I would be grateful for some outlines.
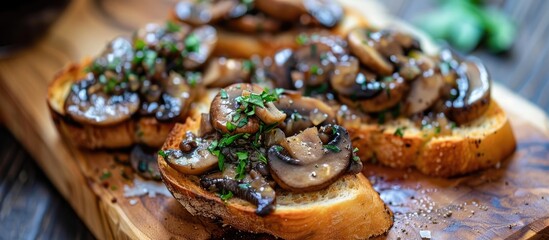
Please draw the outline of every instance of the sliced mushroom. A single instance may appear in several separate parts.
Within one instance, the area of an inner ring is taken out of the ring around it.
[[[289,93],[286,90],[287,94],[281,96],[275,104],[276,107],[287,115],[285,122],[278,126],[285,132],[286,136],[290,136],[309,127],[336,123],[336,118],[334,110],[328,105],[320,100],[313,98],[305,97],[297,93]]]
[[[161,178],[157,162],[157,153],[150,153],[146,152],[141,146],[137,145],[132,148],[130,156],[130,162],[133,169],[141,176],[147,179],[160,180]]]
[[[269,124],[279,123],[283,121],[286,117],[287,115],[283,112],[278,109],[274,103],[270,102],[264,104],[265,108],[257,107],[255,111],[256,116],[264,122],[264,123]]]
[[[256,8],[261,11],[277,19],[284,21],[290,22],[299,20],[302,15],[306,13],[305,8],[301,0],[255,0],[254,3]]]
[[[444,80],[439,73],[436,73],[432,70],[428,72],[424,72],[422,76],[415,80],[411,84],[410,91],[408,95],[405,100],[405,109],[404,113],[409,116],[414,114],[419,113],[424,111],[433,105],[440,97],[442,88],[444,87]]]
[[[184,0],[179,2],[175,6],[175,14],[179,20],[190,24],[195,26],[209,24],[217,21],[224,17],[229,16],[234,9],[239,5],[239,1],[235,0],[216,0],[210,1],[188,0]]]
[[[446,103],[449,108],[448,114],[451,120],[452,120],[459,124],[466,123],[475,119],[482,115],[488,108],[490,101],[490,92],[491,86],[489,73],[481,61],[476,58],[470,57],[461,62],[459,66],[456,70],[458,74],[459,78],[456,80],[458,93],[457,98]]]
[[[65,101],[65,111],[69,117],[78,122],[88,124],[104,126],[116,124],[129,119],[139,109],[140,103],[139,95],[136,93],[125,91],[119,94],[108,94],[102,91],[91,91],[93,87],[97,85],[94,75],[90,73],[87,78],[73,84],[68,96]]]
[[[250,75],[250,71],[244,68],[242,60],[236,59],[231,59],[220,57],[222,58],[212,59],[206,68],[204,74],[203,81],[204,85],[208,87],[219,88],[223,88],[235,83],[249,82]]]
[[[218,159],[215,155],[211,154],[208,148],[211,144],[211,140],[200,138],[196,138],[188,135],[192,135],[193,134],[189,132],[180,145],[180,149],[172,149],[164,151],[165,156],[164,158],[171,167],[184,174],[199,175],[204,173],[218,166]]]
[[[376,76],[372,73],[360,68],[358,60],[354,57],[350,57],[347,61],[341,61],[336,64],[335,70],[330,80],[332,88],[341,96],[357,100],[369,99],[381,93],[381,83],[376,80]]]
[[[351,52],[360,60],[360,62],[372,70],[377,72],[383,75],[387,76],[393,74],[394,68],[389,61],[374,48],[375,42],[369,38],[370,31],[368,30],[357,28],[350,32],[347,38]]]
[[[206,62],[213,51],[217,42],[218,38],[216,30],[212,26],[207,25],[196,28],[185,38],[185,49],[186,55],[183,60],[183,65],[185,69],[194,69],[200,66]]]
[[[213,178],[205,177],[201,179],[200,183],[203,188],[211,190],[220,190],[231,191],[236,196],[242,199],[244,199],[252,203],[257,206],[256,213],[258,215],[263,216],[267,215],[273,211],[275,206],[276,193],[272,187],[261,177],[255,178],[251,182],[247,183],[240,182],[229,178]],[[217,189],[212,189],[214,187]]]
[[[286,89],[291,89],[293,86],[291,82],[291,75],[290,71],[292,67],[296,64],[296,60],[294,57],[294,52],[290,49],[284,49],[279,51],[274,55],[272,64],[266,70],[265,75],[269,78],[273,79],[276,86]]]
[[[399,78],[388,77],[368,84],[368,89],[376,90],[376,88],[381,90],[381,92],[373,97],[366,99],[359,100],[339,95],[341,102],[349,106],[353,106],[357,107],[363,111],[369,113],[380,112],[388,109],[398,104],[404,97],[407,93],[409,88],[403,78],[397,77]]]
[[[139,29],[135,33],[133,39],[135,44],[137,48],[146,47],[154,50],[161,53],[164,46],[165,48],[165,43],[175,43],[174,47],[178,47],[178,52],[183,48],[179,44],[183,41],[184,37],[190,32],[191,28],[187,25],[169,21],[164,25],[157,23],[150,23]],[[144,43],[146,46],[139,46],[136,44],[138,41]],[[170,49],[164,49],[167,50],[172,50]]]
[[[343,127],[336,125],[328,125],[321,128],[319,133],[329,135],[329,140],[324,146],[318,135],[314,135],[314,131],[306,130],[289,140],[296,143],[287,145],[288,149],[277,144],[268,149],[268,159],[271,175],[278,185],[284,189],[295,192],[304,192],[320,190],[328,186],[347,171],[349,167],[351,159],[351,141],[348,133]]]
[[[261,93],[262,89],[255,85],[247,84],[235,84],[226,88],[218,93],[213,100],[210,109],[210,114],[212,125],[214,128],[223,133],[256,133],[259,129],[259,120],[255,117],[249,117],[246,124],[240,127],[236,127],[232,132],[226,127],[230,123],[238,126],[238,123],[232,123],[234,115],[240,107],[240,104],[235,100],[239,97],[242,97],[245,91],[249,92],[253,92],[257,94]]]
[[[307,12],[310,14],[322,25],[329,28],[334,27],[339,23],[343,16],[343,9],[339,2],[334,0],[303,0],[303,4]]]
[[[158,108],[154,110],[155,116],[157,120],[162,121],[170,121],[174,119],[184,119],[188,111],[190,105],[192,101],[193,92],[191,88],[187,83],[187,82],[182,76],[175,72],[171,72],[168,78],[164,79],[162,88],[166,90],[161,96],[160,101],[158,101]]]
[[[284,25],[281,22],[259,13],[257,14],[247,14],[237,18],[225,21],[225,24],[230,28],[237,31],[248,33],[260,33],[264,32],[269,33],[274,33],[280,31]]]
[[[301,22],[307,24],[307,22],[302,21],[304,16],[312,16],[317,22],[326,27],[334,27],[341,19],[343,15],[343,10],[341,6],[337,1],[331,0],[256,0],[255,5],[259,10],[268,14],[273,17],[283,21],[292,22],[300,21]]]

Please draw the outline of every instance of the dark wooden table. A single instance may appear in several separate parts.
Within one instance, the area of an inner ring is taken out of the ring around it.
[[[49,181],[27,153],[7,129],[0,126],[0,239],[93,239],[92,235]],[[549,43],[549,14],[549,1],[532,0],[522,1],[487,0],[491,5],[503,9],[518,25],[518,35],[515,47],[506,55],[493,55],[481,49],[475,51],[474,54],[482,59],[491,71],[494,80],[506,86],[516,93],[540,106],[544,111],[549,112]],[[406,20],[411,20],[417,15],[433,9],[435,0],[387,0],[383,2],[387,5],[389,12]]]

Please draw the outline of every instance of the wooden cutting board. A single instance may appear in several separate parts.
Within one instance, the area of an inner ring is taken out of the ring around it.
[[[269,236],[250,235],[225,227],[212,220],[193,217],[172,198],[159,195],[153,198],[146,196],[127,198],[123,196],[125,185],[132,186],[136,180],[128,166],[123,164],[128,157],[126,152],[92,152],[79,150],[73,147],[58,134],[50,118],[45,102],[47,85],[56,71],[71,61],[76,61],[85,56],[97,54],[108,40],[120,34],[126,34],[150,21],[162,21],[173,1],[120,0],[114,1],[102,1],[74,0],[65,14],[46,37],[35,46],[7,59],[0,60],[0,118],[26,147],[53,183],[98,239],[156,239],[259,238],[269,238]],[[507,90],[496,85],[493,93],[495,99],[508,111],[518,142],[517,152],[496,168],[458,178],[446,179],[430,178],[422,175],[413,170],[395,170],[368,164],[364,171],[386,202],[395,213],[395,223],[386,238],[418,239],[421,234],[430,234],[434,239],[449,238],[549,238],[549,122],[543,112]],[[386,17],[382,8],[372,0],[359,3],[373,23],[382,25],[395,22]],[[346,0],[351,5],[359,1]]]

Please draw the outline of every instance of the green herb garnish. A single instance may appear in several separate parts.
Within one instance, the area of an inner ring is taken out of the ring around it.
[[[227,192],[223,191],[224,192],[220,194],[220,197],[223,201],[227,201],[233,197],[233,193],[230,191]]]
[[[111,177],[112,175],[113,174],[109,171],[108,170],[104,170],[101,175],[100,177],[100,181],[101,179],[102,181],[107,179]]]
[[[299,45],[303,45],[307,43],[309,39],[308,38],[305,34],[301,34],[297,36],[296,39],[296,43]]]
[[[227,122],[226,127],[229,132],[233,132],[236,128],[236,124],[235,126],[232,122]]]
[[[161,150],[159,150],[158,153],[158,155],[164,158],[165,160],[167,156],[167,153],[165,151]]]
[[[404,132],[402,131],[405,131],[401,128],[399,127],[395,130],[394,135],[395,136],[403,137],[404,136]]]
[[[243,179],[246,173],[246,167],[248,163],[248,152],[237,152],[236,154],[239,161],[239,163],[237,166],[236,171],[237,175],[236,175],[235,179],[239,180]]]
[[[228,95],[225,89],[221,89],[220,91],[220,95],[221,99],[227,99],[228,97]]]
[[[178,24],[174,22],[170,21],[166,21],[166,31],[170,33],[179,32],[181,30],[181,26]]]
[[[185,55],[189,53],[198,52],[200,47],[200,40],[193,32],[186,37],[184,41],[185,47]]]
[[[324,148],[332,152],[337,153],[341,152],[341,149],[337,146],[333,145],[329,145],[330,144],[326,145],[323,145]]]

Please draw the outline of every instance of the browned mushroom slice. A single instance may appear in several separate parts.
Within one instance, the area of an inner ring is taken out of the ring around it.
[[[119,123],[128,119],[139,109],[140,103],[139,94],[126,91],[119,94],[108,94],[103,91],[91,91],[97,84],[94,79],[93,74],[90,73],[87,78],[73,84],[64,105],[65,111],[70,118],[80,123],[105,126]]]
[[[273,58],[273,62],[266,70],[265,75],[269,78],[273,79],[276,86],[286,89],[292,89],[291,77],[290,73],[291,69],[296,63],[293,50],[289,49],[284,49],[279,51],[275,54]]]
[[[208,148],[211,144],[211,140],[200,138],[194,138],[188,142],[189,136],[180,143],[180,149],[171,149],[163,152],[163,157],[171,167],[184,174],[199,175],[208,171],[218,166],[218,158],[209,151]],[[186,134],[192,134],[191,132]]]
[[[309,127],[336,123],[335,112],[330,106],[320,100],[314,98],[306,97],[296,93],[290,93],[281,96],[277,102],[275,102],[275,106],[287,115],[285,122],[280,125],[281,129],[285,132],[286,136],[290,136]]]
[[[351,51],[360,61],[363,64],[372,70],[377,72],[383,75],[390,75],[394,72],[394,67],[387,61],[383,55],[382,55],[374,48],[376,43],[368,37],[371,31],[359,28],[358,28],[353,30],[349,33],[347,38],[349,46]]]
[[[245,84],[234,84],[220,91],[213,100],[210,109],[210,116],[213,127],[223,133],[256,133],[259,129],[259,120],[255,117],[249,117],[239,128],[238,123],[233,123],[233,118],[240,106],[236,99],[243,96],[244,92],[252,92],[257,94],[262,92],[262,89],[255,85]],[[240,118],[236,121],[243,121]],[[228,127],[228,125],[233,127]],[[246,116],[241,117],[245,118]]]
[[[412,82],[410,91],[408,95],[405,100],[404,113],[409,116],[414,114],[419,113],[424,111],[433,105],[439,99],[441,94],[441,90],[444,86],[444,80],[439,73],[434,73],[434,71],[430,71],[425,73],[417,79]]]
[[[200,66],[206,62],[214,49],[218,39],[216,29],[210,26],[206,25],[195,29],[185,38],[185,51],[186,55],[183,61],[183,65],[185,69],[194,69]]]
[[[190,24],[195,26],[209,24],[217,21],[224,17],[229,16],[234,9],[239,5],[239,1],[235,0],[215,0],[211,1],[191,0],[182,0],[175,5],[175,14],[178,19],[182,21]]]
[[[376,81],[376,76],[372,73],[360,68],[358,60],[354,57],[350,57],[347,61],[342,61],[337,63],[333,74],[330,80],[333,89],[341,96],[357,100],[369,99],[377,95],[382,91],[381,87],[382,87],[381,83]]]
[[[284,21],[290,22],[299,20],[302,15],[306,13],[306,10],[301,0],[255,0],[254,3],[256,8],[261,11],[277,19]]]
[[[367,84],[367,89],[371,89],[372,92],[376,89],[382,90],[376,95],[370,98],[364,99],[359,99],[355,97],[351,97],[339,96],[340,101],[349,106],[357,107],[363,111],[369,113],[380,112],[388,109],[398,104],[403,98],[407,93],[409,88],[404,79],[400,78],[387,77],[379,81],[371,82]]]
[[[461,62],[459,66],[456,70],[459,77],[456,81],[458,94],[454,100],[448,102],[449,112],[448,112],[450,119],[459,124],[466,123],[475,119],[482,115],[488,108],[490,101],[490,92],[491,86],[489,73],[481,61],[476,58],[469,57],[465,61]]]
[[[334,0],[303,0],[303,4],[308,13],[310,14],[322,25],[329,28],[334,27],[339,23],[343,16],[343,9],[339,2]]]
[[[268,159],[271,175],[278,185],[284,189],[295,192],[301,192],[316,191],[327,187],[348,170],[351,160],[352,151],[350,138],[348,133],[343,127],[336,125],[328,125],[319,129],[320,133],[328,135],[329,139],[327,143],[323,143],[319,137],[318,132],[313,130],[307,130],[289,139],[292,144],[287,144],[287,149],[277,144],[268,149]]]
[[[232,84],[237,83],[248,82],[250,77],[250,71],[244,68],[242,60],[236,59],[231,59],[220,57],[222,58],[212,59],[209,64],[208,64],[204,73],[203,81],[204,85],[208,87],[219,88],[226,87]]]
[[[296,90],[297,89],[301,89],[307,87],[315,87],[327,83],[333,69],[336,57],[332,51],[332,46],[318,42],[311,42],[295,51],[294,56],[296,63],[290,74],[291,79]]]
[[[170,121],[176,119],[182,120],[186,116],[193,97],[193,92],[191,88],[187,83],[187,82],[182,76],[175,72],[170,72],[170,76],[162,81],[162,88],[166,90],[161,96],[158,102],[158,107],[155,111],[155,116],[157,120],[162,121]]]
[[[262,14],[247,14],[238,18],[232,19],[225,21],[225,24],[230,28],[237,31],[248,33],[259,33],[263,32],[272,33],[280,31],[283,27],[281,22],[266,16]]]
[[[256,213],[261,216],[267,215],[273,211],[275,206],[276,193],[272,187],[261,177],[255,178],[250,182],[241,182],[227,178],[211,178],[207,176],[201,179],[200,184],[205,189],[221,191],[223,190],[232,192],[236,196],[242,199],[244,199],[252,203],[257,206]]]

